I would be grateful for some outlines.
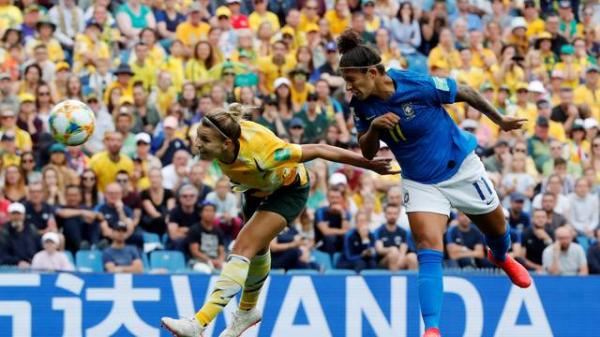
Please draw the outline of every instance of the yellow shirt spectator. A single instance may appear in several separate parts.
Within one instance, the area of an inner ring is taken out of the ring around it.
[[[17,7],[11,4],[0,5],[0,31],[4,32],[8,28],[17,28],[23,21],[23,16],[21,10]]]
[[[586,104],[590,107],[592,116],[594,118],[598,121],[600,121],[600,87],[594,90],[585,85],[578,85],[574,91],[574,104]]]
[[[64,61],[65,55],[62,47],[56,39],[53,38],[48,41],[44,42],[38,39],[32,39],[27,42],[25,46],[25,52],[29,57],[33,57],[34,48],[40,44],[45,44],[47,48],[49,61],[56,62]]]
[[[460,54],[457,50],[453,49],[450,51],[446,50],[439,45],[431,50],[428,60],[429,69],[438,68],[447,71],[448,73],[457,68],[461,68],[462,62],[460,56]]]
[[[475,50],[471,49],[472,53],[471,65],[474,67],[482,68],[483,69],[486,65],[484,60],[489,58],[496,59],[495,55],[493,51],[487,48],[484,48],[480,51]]]
[[[308,83],[305,83],[302,89],[298,89],[293,84],[290,89],[291,93],[292,103],[293,105],[298,107],[302,107],[307,100],[309,94],[314,92],[315,90],[314,86],[311,84],[307,82]]]
[[[265,11],[262,15],[256,11],[254,11],[249,15],[248,20],[250,28],[255,32],[257,32],[260,25],[264,22],[269,22],[271,25],[272,31],[277,32],[280,28],[280,24],[277,15],[269,11]]]
[[[308,27],[314,24],[314,25],[318,25],[318,22],[320,18],[318,15],[315,15],[313,19],[309,18],[303,13],[301,13],[299,26],[298,26],[301,31],[307,32],[307,27]]]
[[[503,77],[499,78],[501,70],[500,66],[498,64],[494,64],[491,68],[491,71],[493,75],[493,82],[496,87],[498,87],[501,85],[506,85],[512,93],[514,92],[519,82],[523,82],[525,74],[522,68],[518,66],[512,66],[504,73]]]
[[[199,41],[207,38],[208,33],[210,29],[210,25],[206,23],[202,22],[195,26],[188,21],[178,24],[176,31],[176,38],[184,43],[187,47],[192,47]]]
[[[263,57],[258,60],[257,65],[258,70],[262,75],[264,79],[264,84],[266,89],[268,93],[273,93],[273,84],[275,80],[280,77],[285,77],[294,67],[296,63],[295,59],[292,55],[288,55],[285,60],[284,64],[280,66],[274,64],[271,57]]]
[[[574,89],[579,85],[579,79],[581,76],[582,69],[580,65],[574,62],[571,65],[571,70],[573,73],[570,79],[565,78],[562,84],[564,86],[568,86]],[[555,65],[554,69],[559,71],[563,73],[568,78],[568,73],[567,69],[569,68],[564,62],[560,62]]]
[[[171,74],[171,77],[173,85],[177,90],[177,92],[181,92],[185,77],[184,64],[182,59],[178,57],[174,57],[170,54],[163,62],[159,67],[161,71],[162,70],[167,72]]]
[[[535,38],[541,33],[545,31],[545,24],[544,20],[538,18],[528,23],[526,34],[527,38],[531,40],[531,39]]]
[[[128,156],[121,154],[118,161],[111,160],[108,151],[103,151],[92,156],[90,160],[89,166],[95,173],[97,177],[97,182],[99,191],[104,192],[106,186],[110,183],[114,182],[117,174],[119,171],[123,170],[131,174],[133,173],[134,165],[133,161]]]
[[[471,87],[475,88],[479,88],[482,84],[488,80],[486,75],[481,68],[472,66],[467,70],[463,68],[456,70],[455,74],[456,81],[460,83],[465,83]]]
[[[133,83],[140,81],[144,84],[144,86],[147,90],[151,90],[156,83],[156,68],[152,67],[147,61],[142,66],[137,62],[129,64],[130,66],[134,74],[134,75],[131,81]]]
[[[110,51],[108,45],[101,40],[93,40],[88,36],[84,34],[78,34],[75,41],[73,72],[78,73],[87,65],[89,65],[94,68],[93,60],[100,58],[104,58],[106,59],[110,58]]]
[[[330,30],[333,36],[337,36],[341,34],[345,30],[349,27],[350,22],[350,18],[349,14],[344,17],[339,16],[335,10],[330,10],[325,13],[325,19],[329,22]]]
[[[177,98],[177,89],[173,86],[171,86],[165,91],[158,89],[156,95],[156,103],[158,110],[162,117],[164,117],[168,109],[172,104],[176,102]]]

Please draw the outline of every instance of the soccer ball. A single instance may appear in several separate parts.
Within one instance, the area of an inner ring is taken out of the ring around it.
[[[76,100],[65,100],[54,106],[50,113],[49,120],[49,125],[51,133],[55,140],[66,145],[75,146],[85,143],[93,133],[95,126],[95,116],[93,111],[83,102]]]

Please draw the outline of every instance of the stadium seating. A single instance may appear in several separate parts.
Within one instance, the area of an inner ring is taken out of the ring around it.
[[[318,275],[319,273],[319,271],[312,269],[291,269],[287,271],[288,276],[289,275]]]
[[[186,270],[185,259],[183,253],[176,251],[171,251],[166,250],[162,251],[153,251],[150,255],[150,265],[152,270],[161,269],[165,269],[170,272],[182,272]]]
[[[364,276],[381,275],[386,275],[388,276],[392,274],[393,273],[388,270],[382,269],[371,269],[367,270],[364,270],[359,273]]]
[[[324,252],[322,252],[318,250],[313,250],[311,254],[312,256],[311,260],[316,263],[320,265],[323,269],[324,270],[328,270],[333,268],[330,255]]]
[[[76,253],[76,266],[79,271],[86,272],[102,272],[104,268],[102,264],[102,255],[101,251],[97,250],[81,250]]]
[[[332,263],[333,268],[337,268],[336,267],[342,255],[341,253],[337,252],[333,254]]]
[[[161,241],[161,240],[158,234],[146,232],[143,232],[143,240],[145,244],[148,243],[160,243]]]
[[[330,269],[332,270],[327,270],[323,273],[326,275],[346,275],[344,276],[351,275],[356,275],[356,273],[354,270],[344,269]]]
[[[75,266],[75,260],[73,255],[71,251],[66,251],[66,249],[63,253],[67,258],[70,263],[74,266]]]

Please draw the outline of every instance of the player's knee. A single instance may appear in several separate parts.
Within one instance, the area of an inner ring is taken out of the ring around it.
[[[232,254],[243,256],[251,260],[262,248],[257,246],[257,244],[245,239],[241,236],[238,236],[237,240],[234,243],[232,248],[231,253]]]

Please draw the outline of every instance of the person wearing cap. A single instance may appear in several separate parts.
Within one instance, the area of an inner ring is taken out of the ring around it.
[[[132,97],[133,93],[133,83],[132,78],[134,74],[129,64],[125,63],[120,63],[117,68],[111,72],[116,76],[116,81],[112,81],[105,89],[104,94],[104,102],[108,103],[110,100],[110,95],[114,88],[120,88],[122,96],[127,96]]]
[[[181,149],[186,151],[187,147],[183,140],[185,136],[179,130],[179,121],[176,116],[169,115],[162,121],[163,131],[157,138],[158,138],[156,142],[152,147],[156,149],[154,153],[160,159],[163,166],[169,165],[171,163],[176,152]]]
[[[529,154],[533,159],[535,163],[538,172],[542,172],[544,163],[550,159],[550,143],[551,139],[549,135],[549,125],[550,119],[544,116],[538,116],[537,118],[533,136],[529,137],[527,140],[527,146],[529,150]]]
[[[119,221],[115,226],[111,236],[111,242],[110,246],[104,249],[102,253],[102,262],[105,271],[111,273],[143,273],[143,265],[139,251],[136,247],[126,243],[130,236],[129,226]]]
[[[98,190],[103,192],[108,184],[114,181],[118,172],[124,170],[131,174],[133,173],[133,161],[127,156],[120,153],[123,145],[123,137],[121,133],[115,131],[111,132],[106,132],[104,136],[104,143],[107,150],[94,154],[90,160],[89,166],[95,173],[97,178]]]
[[[545,99],[536,102],[536,105],[538,113],[538,117],[545,117],[548,122],[548,132],[550,137],[559,141],[565,142],[567,138],[566,136],[565,129],[562,123],[554,121],[550,119],[552,108],[549,102]],[[532,137],[535,133],[535,130],[537,119],[527,121],[527,134]]]
[[[591,109],[591,117],[597,119],[595,120],[600,121],[600,83],[599,78],[600,68],[595,65],[590,65],[585,72],[585,83],[577,86],[573,92],[573,102],[578,105],[585,104]]]
[[[533,103],[535,103],[545,98],[547,92],[542,82],[538,80],[534,80],[529,83],[527,87],[529,94],[529,101]],[[541,71],[546,75],[548,74],[542,69]]]
[[[318,110],[318,97],[316,93],[309,93],[307,99],[307,101],[302,108],[300,112],[296,113],[294,119],[299,118],[304,123],[304,129],[303,140],[307,143],[317,143],[323,139],[324,139],[329,123],[326,114],[322,113]]]
[[[0,147],[2,163],[3,167],[6,167],[10,165],[14,165],[19,166],[21,162],[21,158],[17,153],[17,148],[15,142],[15,134],[11,131],[7,131],[9,132],[4,132],[0,138]]]
[[[32,147],[32,139],[30,134],[26,131],[22,129],[17,126],[17,120],[16,111],[9,106],[0,106],[0,133],[12,132],[15,136],[17,149],[22,152],[31,151]]]
[[[83,149],[85,149],[87,153],[93,154],[104,150],[104,134],[115,130],[114,121],[113,117],[107,110],[105,106],[100,103],[100,96],[94,92],[90,92],[84,97],[86,103],[94,113],[96,121],[93,133],[86,143],[83,144]]]
[[[586,131],[584,127],[584,120],[577,118],[579,119],[575,119],[569,132],[569,139],[565,151],[566,157],[572,162],[576,164],[581,165],[587,161],[591,148],[590,142],[586,138]]]
[[[297,65],[293,70],[289,72],[289,78],[291,79],[292,85],[290,86],[292,102],[293,107],[295,111],[300,111],[302,107],[306,102],[309,94],[314,93],[315,88],[312,84],[308,83],[308,81],[310,74],[308,70],[302,65]]]
[[[35,47],[41,43],[47,46],[49,59],[53,62],[59,62],[64,60],[65,54],[60,42],[56,38],[54,34],[56,30],[56,25],[43,16],[36,23],[36,33],[35,37],[28,40],[25,45],[25,54],[28,56],[33,56],[33,52]]]
[[[13,92],[12,88],[12,84],[10,74],[6,72],[2,72],[0,75],[0,106],[4,107],[8,107],[17,111],[19,103],[18,98]]]
[[[36,108],[36,97],[30,93],[27,92],[19,94],[19,99],[20,103],[18,115],[17,120],[17,126],[26,131],[32,136],[32,139],[37,139],[42,132],[44,127],[43,122],[39,116],[38,112]]]
[[[23,36],[23,39],[28,40],[26,39],[34,38],[36,31],[36,24],[39,19],[40,15],[40,7],[36,4],[32,4],[25,7],[24,11],[23,22],[18,26]]]
[[[511,32],[507,39],[506,38],[507,43],[514,45],[517,49],[517,53],[520,55],[526,55],[529,50],[529,40],[526,34],[528,28],[526,20],[522,16],[512,18],[510,28]]]
[[[559,30],[564,37],[570,40],[581,30],[578,26],[578,23],[573,12],[572,5],[570,0],[560,0],[558,7],[558,13],[560,20],[560,28]]]
[[[294,57],[288,53],[287,45],[282,40],[273,41],[271,48],[271,56],[260,57],[257,63],[257,69],[259,73],[259,91],[264,95],[268,95],[274,93],[274,82],[284,74],[286,74],[293,70],[295,63]]]
[[[524,209],[525,202],[527,198],[522,193],[516,192],[512,192],[509,197],[510,201],[510,208],[508,208],[509,217],[508,218],[508,222],[511,228],[512,229],[517,230],[520,234],[525,229],[530,227],[530,221],[531,221],[529,213],[525,212]]]
[[[74,271],[74,267],[63,252],[58,251],[60,244],[60,239],[58,234],[53,232],[48,232],[43,235],[41,239],[43,250],[36,253],[33,257],[31,265],[31,269],[38,271]]]
[[[86,27],[83,33],[76,36],[73,54],[73,72],[78,73],[82,70],[86,70],[91,73],[95,68],[95,63],[98,58],[110,58],[110,53],[109,46],[101,38],[100,39],[103,27],[98,23],[91,21],[86,24]]]
[[[232,25],[232,13],[230,8],[226,6],[220,6],[216,11],[216,27],[221,31],[218,41],[219,44],[217,49],[221,51],[224,56],[228,56],[232,53],[235,48],[237,44],[237,34],[235,30]],[[212,25],[215,25],[214,20]]]
[[[549,73],[553,72],[554,67],[558,60],[552,49],[552,34],[546,31],[542,31],[544,32],[539,33],[536,40],[534,45],[535,49],[539,50],[540,56],[541,59],[546,71]]]
[[[6,265],[17,266],[20,268],[29,268],[33,257],[41,248],[40,239],[35,227],[25,222],[25,206],[18,202],[13,202],[8,206],[9,221],[3,225],[0,231],[0,265]]]
[[[311,82],[318,81],[316,80],[321,79],[326,80],[330,87],[334,88],[338,88],[344,85],[344,80],[340,75],[338,61],[339,63],[339,55],[337,51],[337,46],[335,42],[331,41],[326,43],[324,47],[325,51],[325,63],[314,71],[311,77]]]
[[[304,127],[305,127],[304,123],[301,118],[295,117],[294,116],[289,123],[288,131],[290,142],[290,143],[295,144],[299,144],[308,143],[305,141],[304,132]]]
[[[579,84],[579,80],[582,74],[581,65],[577,62],[575,62],[575,50],[572,44],[564,44],[560,49],[560,61],[555,65],[554,69],[560,71],[564,74],[564,78],[563,85],[572,87],[574,90]]]
[[[155,168],[162,168],[162,164],[160,160],[156,157],[150,153],[151,137],[148,133],[142,132],[136,134],[135,137],[136,148],[135,153],[133,156],[135,159],[139,159],[142,163],[143,171],[147,174],[150,169]]]
[[[54,168],[59,172],[56,173],[62,177],[62,181],[66,184],[73,184],[78,183],[79,179],[77,172],[69,167],[67,156],[67,150],[66,146],[58,142],[54,142],[48,149],[50,160],[48,165]]]
[[[366,30],[374,34],[384,25],[380,16],[376,14],[375,5],[375,0],[361,0],[361,7],[363,12],[365,16]]]

